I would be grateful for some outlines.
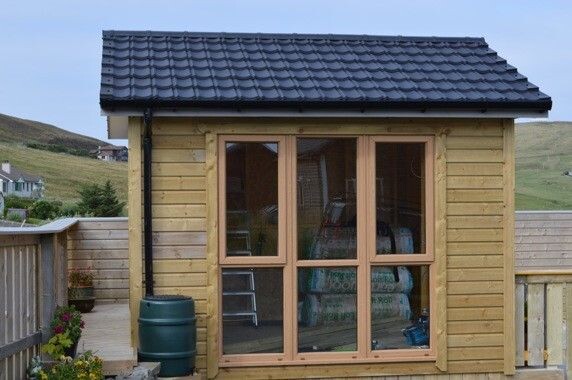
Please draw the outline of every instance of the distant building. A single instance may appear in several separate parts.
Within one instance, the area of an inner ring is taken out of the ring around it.
[[[92,152],[96,157],[97,159],[105,161],[127,161],[128,155],[128,151],[127,147],[123,146],[105,145],[107,146],[98,146],[98,148]]]
[[[44,184],[42,178],[38,176],[26,173],[12,166],[8,160],[1,163],[0,176],[0,191],[5,195],[14,195],[22,197],[35,198],[39,198],[43,197]]]

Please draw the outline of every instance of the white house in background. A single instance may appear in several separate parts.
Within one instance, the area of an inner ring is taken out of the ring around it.
[[[22,197],[35,198],[39,198],[43,197],[44,184],[42,178],[38,176],[26,173],[12,166],[8,160],[1,163],[0,174],[0,192],[5,195],[14,195]]]
[[[107,146],[100,146],[95,150],[91,152],[96,155],[97,159],[107,161],[127,161],[128,151],[127,147],[123,146],[105,145]]]

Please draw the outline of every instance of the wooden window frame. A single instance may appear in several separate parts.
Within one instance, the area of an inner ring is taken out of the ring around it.
[[[223,354],[223,342],[222,293],[218,291],[219,329],[220,339],[218,339],[219,367],[333,364],[437,361],[437,352],[436,269],[434,249],[435,239],[435,200],[434,196],[435,178],[434,164],[435,140],[433,135],[414,136],[406,135],[321,134],[317,135],[218,135],[218,180],[219,254],[218,289],[222,289],[222,269],[232,267],[283,268],[283,353],[233,354]],[[364,216],[357,218],[357,259],[330,259],[298,260],[297,241],[297,148],[297,138],[321,138],[325,139],[356,138],[356,173],[357,213]],[[226,190],[225,171],[226,142],[278,142],[279,234],[279,256],[265,257],[226,257]],[[425,151],[424,209],[425,241],[425,253],[381,255],[375,255],[375,198],[375,146],[376,142],[403,143],[423,143]],[[355,267],[357,274],[357,350],[346,352],[298,352],[297,283],[297,269],[309,267]],[[426,349],[405,349],[371,350],[371,288],[370,284],[371,268],[377,266],[399,266],[425,266],[429,268],[430,347]]]

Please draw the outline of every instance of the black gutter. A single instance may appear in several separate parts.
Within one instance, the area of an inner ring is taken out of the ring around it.
[[[153,272],[152,225],[152,187],[151,183],[152,143],[152,110],[148,108],[144,111],[143,120],[144,126],[143,149],[143,178],[144,228],[144,254],[145,276],[145,296],[154,296]]]
[[[103,109],[112,110],[127,107],[144,108],[152,105],[154,109],[172,109],[177,111],[190,110],[245,110],[259,111],[263,110],[284,111],[340,111],[344,110],[361,112],[402,111],[422,112],[435,111],[465,111],[485,113],[489,111],[497,111],[516,110],[542,113],[551,110],[553,101],[549,98],[540,100],[506,101],[416,101],[367,100],[347,101],[340,100],[330,101],[259,100],[255,101],[209,100],[177,99],[155,99],[117,98],[101,93],[100,104]]]

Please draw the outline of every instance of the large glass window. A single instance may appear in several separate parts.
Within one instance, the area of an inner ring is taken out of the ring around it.
[[[434,358],[433,302],[433,139],[429,136],[361,136],[219,136],[219,243],[222,356],[221,365],[275,363],[321,363],[351,361],[416,360]]]

